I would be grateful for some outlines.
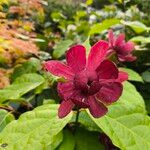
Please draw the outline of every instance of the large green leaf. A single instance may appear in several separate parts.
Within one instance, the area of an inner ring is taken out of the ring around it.
[[[23,95],[31,90],[32,90],[44,83],[45,80],[44,79],[42,76],[34,73],[30,74],[25,74],[17,78],[13,83],[13,84],[2,90],[0,90],[0,103],[1,103],[7,100],[14,100],[19,98]]]
[[[120,68],[120,70],[127,72],[129,77],[129,80],[134,81],[143,82],[143,79],[142,78],[138,73],[131,69],[127,68]]]
[[[84,129],[80,128],[78,128],[75,134],[75,150],[104,150],[104,148],[102,144],[100,142],[99,137],[99,133],[95,132],[90,132]]]
[[[61,132],[57,134],[57,135],[53,137],[53,142],[45,148],[47,149],[45,150],[55,150],[60,144],[64,138],[63,136],[63,132],[61,130]]]
[[[74,41],[69,40],[65,40],[60,42],[59,42],[57,46],[54,50],[53,53],[53,57],[56,59],[62,56],[73,42]]]
[[[48,146],[54,142],[55,142],[56,136],[65,126],[68,123],[72,116],[72,112],[66,117],[62,119],[59,119],[57,115],[58,113],[58,105],[54,104],[48,104],[50,105],[45,105],[38,107],[32,111],[26,113],[21,116],[18,120],[14,121],[7,125],[0,135],[0,142],[3,146],[3,144],[7,144],[7,145],[6,149],[11,150],[28,150],[26,149],[35,150],[42,150],[47,148],[47,146]]]
[[[4,129],[7,124],[14,120],[14,116],[5,110],[2,110],[1,108],[0,113],[0,132]]]
[[[74,150],[75,146],[75,141],[72,133],[68,130],[64,130],[63,135],[63,141],[58,149],[59,150]]]
[[[110,19],[106,19],[100,23],[95,24],[91,27],[90,34],[90,35],[97,34],[98,34],[107,29],[114,25],[115,25],[120,23],[120,19],[112,18]]]
[[[98,119],[94,118],[90,115],[94,122],[109,136],[114,144],[118,147],[123,150],[149,150],[150,148],[150,118],[145,114],[145,110],[144,103],[142,98],[136,90],[134,86],[130,83],[126,82],[124,86],[124,92],[119,101],[115,103],[109,107],[109,112],[103,117]]]

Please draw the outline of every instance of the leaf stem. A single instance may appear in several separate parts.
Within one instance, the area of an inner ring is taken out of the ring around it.
[[[76,131],[78,126],[79,115],[80,113],[79,108],[77,108],[76,118],[75,120],[75,124],[74,135]]]

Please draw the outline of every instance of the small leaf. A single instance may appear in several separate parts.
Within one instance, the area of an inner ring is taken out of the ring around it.
[[[69,40],[65,40],[60,42],[59,42],[53,52],[53,57],[56,59],[62,56],[63,54],[64,56],[64,54],[69,47],[73,42],[74,41]]]
[[[86,3],[87,5],[91,5],[93,2],[93,0],[87,0]]]
[[[71,113],[66,117],[62,119],[59,119],[57,115],[58,115],[58,105],[54,104],[49,104],[51,105],[45,105],[38,107],[32,111],[24,113],[25,114],[21,115],[19,119],[15,121],[13,121],[5,127],[5,129],[1,132],[0,137],[0,143],[5,144],[3,143],[7,143],[7,148],[10,150],[16,149],[20,150],[31,149],[42,150],[44,149],[55,141],[56,143],[55,138],[57,139],[56,135],[62,130],[72,117],[72,113]]]
[[[114,25],[119,24],[120,23],[120,19],[113,18],[111,19],[107,19],[103,21],[100,23],[95,24],[91,27],[90,34],[90,35],[97,34],[98,34],[107,29],[113,26]]]
[[[142,76],[143,80],[147,82],[150,82],[150,70],[148,70],[144,72],[143,71]]]
[[[1,109],[0,112],[0,132],[4,129],[6,125],[10,123],[10,122],[14,120],[14,119],[13,115],[4,110]]]
[[[25,74],[17,78],[11,85],[7,87],[2,90],[0,90],[0,103],[2,103],[7,100],[13,100],[18,99],[23,95],[30,91],[31,90],[32,90],[44,83],[45,80],[44,79],[42,76],[34,73],[30,73],[32,74]]]
[[[141,22],[137,21],[129,22],[131,21],[128,21],[124,22],[126,21],[122,21],[122,23],[130,27],[138,34],[142,33],[146,31],[150,31],[150,28],[146,26],[146,25]]]
[[[120,68],[120,70],[128,73],[129,77],[128,81],[129,80],[134,81],[143,82],[143,79],[142,78],[138,73],[131,69],[127,68]]]
[[[137,37],[132,37],[134,38],[130,39],[130,41],[143,43],[143,44],[147,44],[150,43],[150,37],[136,36]]]

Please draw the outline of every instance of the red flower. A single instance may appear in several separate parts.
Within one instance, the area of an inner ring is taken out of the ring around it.
[[[110,29],[108,34],[109,42],[109,49],[107,53],[107,55],[110,55],[115,52],[116,53],[119,60],[119,61],[123,62],[124,61],[133,61],[137,58],[134,56],[133,57],[131,53],[134,49],[134,43],[130,41],[126,42],[125,41],[125,35],[123,34],[121,34],[117,37],[116,38],[113,34],[113,31],[111,30]]]
[[[99,41],[92,47],[89,55],[86,60],[86,49],[82,45],[78,45],[71,48],[67,51],[66,57],[67,63],[65,64],[54,60],[45,62],[45,67],[48,71],[57,76],[64,77],[68,81],[65,83],[58,83],[58,92],[61,98],[62,98],[62,102],[59,108],[58,112],[58,116],[61,118],[65,117],[73,108],[74,106],[78,106],[80,108],[88,108],[93,116],[97,118],[103,116],[107,111],[106,105],[110,104],[116,101],[121,96],[122,90],[122,86],[121,82],[127,79],[128,75],[122,72],[119,73],[117,68],[115,64],[108,60],[105,60],[108,48],[108,43],[104,41]]]

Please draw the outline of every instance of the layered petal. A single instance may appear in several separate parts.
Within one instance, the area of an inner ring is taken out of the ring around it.
[[[105,105],[102,103],[96,100],[97,99],[93,96],[91,96],[88,98],[88,102],[90,106],[89,105],[89,110],[93,117],[97,118],[101,117],[106,114],[108,110],[106,106],[105,108]]]
[[[74,84],[76,88],[77,89],[82,90],[86,92],[88,89],[88,85],[87,84],[88,80],[86,71],[85,70],[83,71],[79,72],[81,73],[76,74],[74,80]]]
[[[123,56],[125,55],[118,55],[119,61],[123,62],[126,61],[131,62],[136,60],[136,56],[132,56],[132,54],[127,55]]]
[[[114,44],[116,46],[120,46],[120,45],[125,43],[125,35],[123,34],[119,34],[119,35],[116,40]]]
[[[76,73],[80,72],[81,71],[85,68],[86,62],[86,51],[85,47],[81,45],[76,45],[78,46],[74,46],[69,49],[66,54],[66,58],[68,66],[69,66],[71,67],[73,72]]]
[[[92,46],[90,53],[88,57],[87,69],[89,72],[90,74],[90,72],[95,70],[104,59],[105,59],[108,48],[109,47],[108,42],[104,41],[100,40],[102,41],[98,41],[94,46]]]
[[[98,78],[101,79],[117,79],[118,77],[118,70],[115,64],[112,62],[108,60],[104,60],[98,67],[96,70],[97,74],[98,74]]]
[[[113,83],[108,83],[104,85],[103,86],[97,94],[98,95],[96,95],[98,99],[102,102],[106,104],[110,104],[118,100],[122,93],[123,87],[121,83],[117,82],[111,82]]]
[[[89,90],[88,91],[88,95],[93,95],[97,93],[100,89],[102,85],[97,81],[93,81],[90,86]]]
[[[134,44],[133,42],[129,41],[122,46],[122,50],[127,53],[129,53],[134,50],[135,45]]]
[[[108,32],[108,38],[110,45],[108,46],[112,47],[114,43],[115,39],[114,34],[113,36],[113,32],[114,31],[110,30]]]
[[[58,83],[57,88],[58,93],[60,97],[64,100],[68,100],[74,93],[75,91],[76,93],[76,90],[74,86],[74,83],[72,82],[69,82],[65,83]]]
[[[71,111],[75,105],[74,104],[71,100],[67,100],[69,101],[62,101],[62,104],[61,102],[60,106],[58,110],[58,114],[59,118],[62,118],[68,115]]]
[[[46,69],[48,71],[54,75],[56,76],[63,77],[70,80],[73,79],[74,75],[74,74],[70,68],[71,67],[69,67],[62,63],[58,61],[52,60],[51,61],[47,61],[44,65],[44,66]]]
[[[121,71],[119,71],[118,79],[115,80],[118,82],[123,82],[127,80],[128,80],[128,73]]]

